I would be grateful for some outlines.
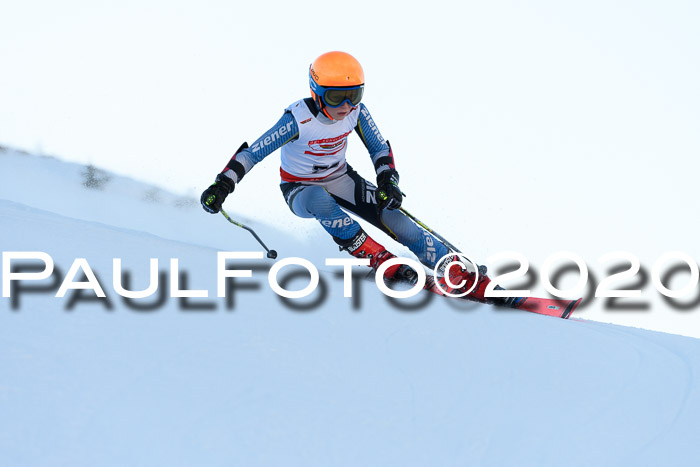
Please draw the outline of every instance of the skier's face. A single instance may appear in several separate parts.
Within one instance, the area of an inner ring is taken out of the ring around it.
[[[338,107],[334,108],[330,107],[326,107],[326,111],[330,116],[334,120],[342,120],[349,114],[353,107],[349,102],[345,102],[344,104]]]

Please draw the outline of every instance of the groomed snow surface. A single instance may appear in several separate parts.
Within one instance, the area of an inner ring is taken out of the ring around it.
[[[309,258],[320,270],[327,292],[299,300],[306,307],[283,302],[266,284],[270,260],[248,261],[256,267],[251,279],[237,279],[228,299],[216,299],[216,251],[261,251],[251,236],[217,216],[208,216],[193,202],[114,175],[99,189],[82,187],[86,168],[51,159],[0,151],[0,239],[3,251],[42,251],[51,255],[57,267],[53,277],[32,285],[40,290],[14,290],[15,300],[0,298],[0,466],[222,466],[283,465],[318,466],[694,466],[699,465],[700,394],[695,376],[700,369],[700,342],[696,339],[579,319],[563,320],[434,297],[423,305],[424,295],[407,300],[413,309],[392,304],[370,281],[357,281],[354,299],[344,298],[342,279],[323,260],[344,255],[314,246],[327,240],[320,235],[305,244],[265,225],[255,224],[261,236],[284,257]],[[158,300],[158,296],[127,303],[113,291],[112,258],[121,258],[124,270],[131,273],[131,289],[144,289],[148,282],[148,258],[158,258],[163,277],[158,290],[169,294],[169,259],[176,258],[185,277],[179,288],[208,290],[209,298]],[[71,291],[62,299],[53,296],[75,258],[86,258],[109,299],[97,301],[91,291]],[[44,192],[26,181],[52,177],[51,197]],[[307,284],[305,277],[291,277],[286,287],[299,290]]]

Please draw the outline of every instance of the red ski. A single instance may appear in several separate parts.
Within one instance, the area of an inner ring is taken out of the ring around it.
[[[531,312],[560,318],[567,319],[580,303],[582,299],[571,300],[561,299],[553,299],[530,297],[525,297],[521,298],[514,298],[511,304],[505,305],[513,308]]]
[[[484,297],[485,288],[490,281],[484,273],[480,278],[479,283],[473,291],[466,295],[458,298],[503,307],[507,307],[544,315],[565,319],[568,319],[572,313],[581,302],[581,298],[573,300],[561,299],[553,299],[530,297]],[[445,291],[450,293],[459,294],[460,290],[453,289],[446,284],[443,277],[438,277],[439,287],[433,278],[428,275],[424,289],[445,297]],[[470,286],[469,282],[463,290]],[[497,286],[496,289],[503,289]]]

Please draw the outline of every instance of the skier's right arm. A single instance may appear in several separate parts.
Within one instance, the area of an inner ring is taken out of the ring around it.
[[[298,127],[296,121],[290,112],[285,112],[277,123],[254,142],[250,148],[245,142],[231,158],[222,172],[217,175],[215,182],[202,193],[201,204],[206,211],[212,213],[219,213],[226,197],[234,191],[236,185],[253,166],[288,142],[298,138]]]

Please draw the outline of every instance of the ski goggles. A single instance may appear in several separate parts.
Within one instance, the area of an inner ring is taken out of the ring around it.
[[[358,105],[363,97],[364,85],[358,85],[360,86],[344,87],[329,87],[317,86],[317,91],[325,105],[329,107],[336,108],[342,106],[345,102],[349,102],[353,106]]]

